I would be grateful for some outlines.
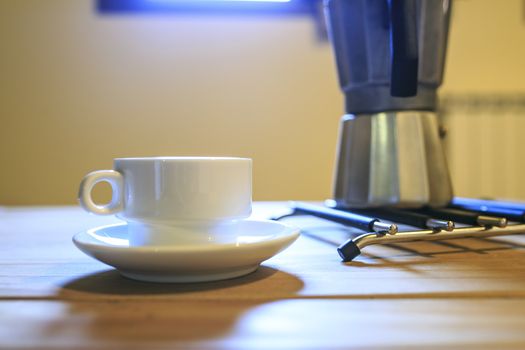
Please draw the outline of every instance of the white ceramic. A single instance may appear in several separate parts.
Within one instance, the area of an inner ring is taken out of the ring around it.
[[[100,261],[116,268],[124,276],[133,279],[152,282],[199,282],[220,280],[243,276],[256,270],[261,262],[270,258],[286,248],[299,237],[299,229],[275,221],[259,220],[239,220],[231,227],[228,235],[222,236],[222,242],[217,242],[213,244],[197,244],[177,245],[130,247],[127,232],[127,224],[119,224],[100,227],[79,233],[73,237],[73,241],[78,248],[88,255]]]
[[[252,187],[251,177],[252,167],[252,159],[225,157],[153,157],[151,158],[118,158],[114,160],[114,170],[103,170],[90,173],[84,177],[79,190],[79,202],[84,209],[95,214],[106,215],[113,214],[131,224],[133,228],[130,232],[130,241],[132,245],[182,244],[188,234],[198,233],[194,239],[204,243],[210,240],[218,227],[226,222],[249,217],[251,213]],[[111,201],[103,206],[95,204],[90,194],[94,186],[101,181],[107,181],[111,186],[113,191]]]

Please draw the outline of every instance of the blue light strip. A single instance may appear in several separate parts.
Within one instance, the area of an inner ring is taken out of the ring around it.
[[[292,1],[290,0],[194,0],[192,1],[199,2],[279,2],[284,3]],[[147,0],[153,2],[174,3],[183,2],[187,2],[187,0]]]
[[[180,15],[186,14],[219,15],[254,15],[258,16],[265,15],[292,16],[303,15],[310,15],[318,12],[319,4],[322,0],[95,0],[97,11],[101,14],[107,15],[111,14],[140,13],[154,13],[165,14],[170,13]]]

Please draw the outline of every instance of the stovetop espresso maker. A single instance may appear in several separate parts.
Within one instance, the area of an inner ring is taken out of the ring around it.
[[[346,114],[341,119],[333,199],[339,208],[367,208],[384,206],[415,207],[426,205],[437,207],[444,206],[452,200],[452,187],[440,136],[437,114],[437,90],[442,80],[446,51],[450,12],[450,2],[446,0],[326,0],[325,7],[329,33],[334,50],[341,89],[344,93]]]

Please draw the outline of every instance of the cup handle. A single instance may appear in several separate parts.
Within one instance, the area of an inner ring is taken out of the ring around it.
[[[89,212],[100,215],[110,215],[122,211],[123,207],[123,177],[121,173],[113,170],[102,170],[98,171],[95,171],[88,174],[84,177],[80,185],[78,197],[79,202],[83,209]],[[91,195],[93,187],[100,182],[107,182],[111,185],[112,191],[112,197],[109,203],[101,205],[97,205],[93,200]]]

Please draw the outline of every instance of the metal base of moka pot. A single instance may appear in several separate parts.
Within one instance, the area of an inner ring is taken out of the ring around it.
[[[338,207],[355,208],[366,208],[384,206],[409,207],[419,207],[425,205],[436,207],[445,206],[453,197],[451,182],[439,132],[438,120],[435,113],[422,111],[400,111],[361,115],[345,115],[341,120],[334,188],[334,199]]]

